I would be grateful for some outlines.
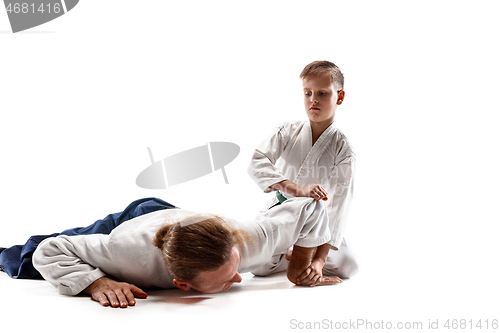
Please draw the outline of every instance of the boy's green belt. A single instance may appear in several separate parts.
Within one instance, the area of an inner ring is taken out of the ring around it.
[[[280,203],[280,204],[287,200],[287,198],[283,196],[280,192],[281,191],[276,191],[276,196],[277,198]]]

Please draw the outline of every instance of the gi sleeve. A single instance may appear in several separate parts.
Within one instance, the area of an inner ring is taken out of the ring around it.
[[[330,178],[330,185],[334,192],[329,195],[330,199],[326,201],[327,205],[328,214],[332,231],[332,237],[329,244],[333,246],[335,250],[339,249],[343,239],[347,222],[349,210],[352,201],[354,184],[355,164],[355,160],[354,156],[350,156],[337,165],[335,167]]]
[[[248,168],[248,172],[250,176],[264,193],[268,193],[273,190],[269,187],[286,179],[274,165],[284,150],[289,140],[289,130],[284,123],[283,125],[277,127],[270,138],[261,143],[255,150]]]
[[[33,254],[33,265],[41,274],[43,278],[55,286],[60,294],[67,295],[75,295],[79,293],[95,281],[106,275],[99,267],[113,261],[107,245],[108,235],[95,234],[97,235],[67,236],[60,236],[44,240]]]

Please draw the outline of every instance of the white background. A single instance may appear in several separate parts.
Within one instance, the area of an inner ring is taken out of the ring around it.
[[[193,321],[200,310],[189,306],[153,324],[148,316],[147,329],[164,322],[228,330],[231,326],[266,329],[255,319],[264,317],[275,330],[287,331],[290,318],[304,320],[372,318],[376,320],[481,319],[498,319],[499,275],[498,150],[499,75],[498,18],[497,1],[192,1],[81,1],[71,12],[53,21],[18,34],[11,33],[7,14],[0,10],[0,159],[1,195],[0,246],[22,243],[31,235],[57,232],[69,227],[86,225],[109,213],[122,210],[129,202],[141,197],[156,196],[184,208],[251,218],[268,199],[245,173],[253,149],[282,121],[305,118],[299,74],[308,62],[327,59],[336,63],[345,75],[346,100],[338,110],[335,122],[353,144],[358,157],[355,194],[347,234],[359,257],[361,272],[342,286],[310,292],[265,292],[253,299],[251,289],[229,294],[234,307],[204,306],[210,315],[201,321]],[[225,185],[221,171],[166,190],[144,190],[135,185],[135,177],[150,164],[148,146],[157,160],[210,141],[230,141],[242,147],[239,157],[225,168],[230,184]],[[54,297],[36,298],[36,289],[22,290],[24,281],[9,281],[2,272],[0,289],[14,288],[14,292],[2,297],[2,318],[16,304],[30,303],[31,297],[49,305],[53,315],[72,302],[48,288],[46,294]],[[145,317],[135,309],[137,328]],[[51,288],[44,282],[35,286]],[[280,297],[291,301],[279,304]]]

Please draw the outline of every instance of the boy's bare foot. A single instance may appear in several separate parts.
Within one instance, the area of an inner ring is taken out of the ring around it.
[[[320,286],[327,285],[333,285],[337,284],[342,283],[342,279],[336,276],[323,276],[320,278],[320,282],[316,285]]]
[[[316,248],[307,248],[294,245],[287,271],[287,277],[292,283],[297,284],[297,279],[307,268],[311,263],[312,258]]]

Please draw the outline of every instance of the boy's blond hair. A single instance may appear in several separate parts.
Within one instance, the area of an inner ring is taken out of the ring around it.
[[[327,61],[314,61],[305,67],[300,75],[300,78],[303,79],[309,76],[317,76],[326,73],[330,73],[331,77],[334,88],[338,91],[343,90],[344,86],[344,77],[342,73],[338,67],[334,63]]]

